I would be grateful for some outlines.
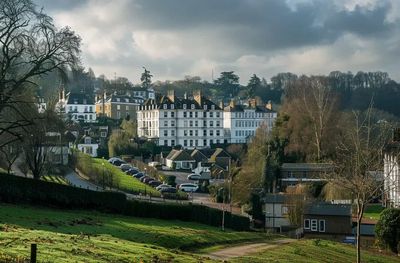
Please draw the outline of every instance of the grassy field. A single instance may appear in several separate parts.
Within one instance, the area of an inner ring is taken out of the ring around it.
[[[69,185],[68,181],[62,176],[56,175],[46,175],[41,177],[41,180],[49,182],[57,183],[65,185]]]
[[[159,192],[153,188],[139,181],[139,180],[128,175],[123,172],[117,167],[109,163],[105,160],[96,158],[93,158],[93,165],[99,169],[100,171],[102,168],[102,163],[104,163],[104,166],[106,170],[112,173],[112,175],[116,177],[119,184],[118,188],[124,191],[133,192],[139,192],[144,193],[151,194],[154,196],[160,196]]]
[[[327,263],[334,262],[347,263],[355,262],[356,255],[354,246],[342,244],[336,242],[317,240],[301,240],[282,246],[272,248],[255,255],[236,258],[230,260],[229,262],[239,263],[246,262],[258,263],[271,262],[278,262],[315,263],[325,262]],[[362,251],[362,262],[369,263],[384,263],[399,262],[398,257],[377,254],[365,251]]]
[[[202,246],[240,242],[251,240],[257,241],[267,239],[266,234],[256,233],[227,231],[223,232],[217,228],[199,224],[186,222],[136,218],[88,211],[64,211],[41,208],[0,204],[0,261],[10,256],[28,258],[30,243],[38,243],[38,259],[42,262],[140,262],[140,258],[147,262],[210,262],[201,256],[185,252],[181,249],[195,249]]]
[[[384,209],[381,204],[369,204],[366,208],[364,214],[364,218],[372,219],[375,220],[379,220],[380,216],[380,214]]]

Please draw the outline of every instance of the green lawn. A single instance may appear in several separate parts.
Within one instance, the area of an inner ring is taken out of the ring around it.
[[[369,204],[366,208],[364,214],[364,218],[372,219],[375,220],[379,220],[380,216],[380,214],[385,208],[380,204]]]
[[[349,263],[355,262],[356,256],[355,246],[329,241],[321,240],[301,240],[285,245],[272,248],[264,251],[255,255],[236,258],[229,261],[230,262],[238,263],[247,262],[257,263],[272,262],[286,262],[290,263],[294,262],[299,263],[317,263],[324,262],[328,263],[332,262]],[[399,262],[398,257],[377,254],[370,252],[362,251],[362,262],[369,263],[382,263]]]
[[[141,182],[137,179],[124,173],[117,167],[109,163],[105,160],[97,158],[93,158],[93,165],[99,169],[101,172],[102,168],[102,163],[104,163],[104,166],[107,171],[111,172],[113,176],[115,176],[119,184],[118,188],[124,191],[131,192],[139,192],[144,193],[151,194],[154,196],[160,196],[160,193],[155,189]]]
[[[188,252],[184,252],[181,248],[194,249],[202,246],[240,242],[251,240],[266,240],[265,234],[258,233],[227,231],[223,232],[219,229],[205,225],[187,222],[137,218],[111,214],[104,214],[92,211],[65,211],[14,205],[0,204],[0,260],[10,256],[28,258],[30,243],[38,243],[38,259],[42,262],[138,262],[141,258],[146,262],[209,262],[199,255],[194,255]],[[157,258],[165,261],[156,261]]]
[[[62,176],[56,175],[46,175],[41,177],[41,180],[49,182],[57,183],[65,185],[69,185],[68,181]]]

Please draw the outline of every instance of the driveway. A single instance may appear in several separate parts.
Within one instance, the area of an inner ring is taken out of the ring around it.
[[[101,188],[100,188],[96,185],[80,177],[75,171],[71,170],[70,170],[66,173],[65,178],[71,185],[76,187],[83,188],[96,191],[101,191]]]

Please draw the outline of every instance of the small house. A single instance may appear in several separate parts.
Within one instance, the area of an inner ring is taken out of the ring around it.
[[[166,166],[172,169],[180,170],[181,169],[188,170],[192,170],[195,165],[196,161],[192,158],[189,152],[185,150],[171,150],[171,151],[166,158]]]
[[[317,203],[311,203],[313,204],[306,205],[303,212],[303,228],[305,237],[318,238],[323,238],[335,240],[343,240],[346,236],[351,235],[352,231],[352,216],[351,205],[345,204]]]
[[[263,204],[263,211],[265,215],[265,228],[279,229],[279,230],[283,227],[291,226],[288,215],[288,204],[287,195],[283,194],[267,194],[262,198]]]

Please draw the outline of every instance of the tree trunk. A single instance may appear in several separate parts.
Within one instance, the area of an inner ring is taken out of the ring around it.
[[[355,262],[360,263],[361,261],[361,251],[360,247],[361,247],[360,243],[361,237],[361,231],[360,233],[362,219],[364,210],[364,203],[361,203],[361,205],[358,201],[357,206],[357,216],[356,241],[357,257],[357,261]]]

